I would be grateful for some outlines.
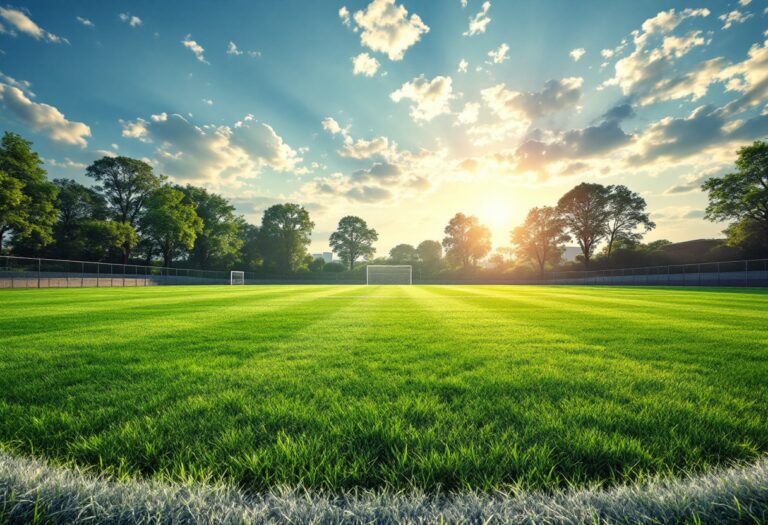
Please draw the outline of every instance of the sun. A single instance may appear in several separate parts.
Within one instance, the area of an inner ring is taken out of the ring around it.
[[[511,208],[510,204],[498,199],[494,199],[485,203],[480,214],[484,221],[492,228],[504,228],[508,227],[511,219]]]

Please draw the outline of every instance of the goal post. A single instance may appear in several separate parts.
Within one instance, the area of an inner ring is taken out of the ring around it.
[[[399,285],[412,285],[412,265],[368,265],[366,268],[366,285],[373,285],[390,284]]]
[[[230,271],[230,285],[245,285],[245,277],[243,271]]]

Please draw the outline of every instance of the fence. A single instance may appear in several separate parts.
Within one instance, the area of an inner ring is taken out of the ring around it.
[[[662,286],[704,286],[743,287],[768,287],[768,259],[757,260],[745,260],[674,265],[591,271],[554,272],[546,276],[542,282],[553,284],[623,285]]]
[[[7,256],[0,256],[0,288],[117,287],[130,287],[164,285],[230,284],[230,271],[212,271],[163,267]],[[711,286],[734,287],[768,287],[768,259],[732,261],[588,271],[551,272],[542,279],[510,279],[487,277],[479,277],[453,280],[423,278],[415,271],[413,282],[417,284],[544,284],[650,286]],[[365,284],[364,275],[334,274],[257,275],[246,271],[245,284]]]
[[[74,287],[130,287],[164,285],[201,284],[230,284],[229,271],[210,271],[124,264],[120,264],[7,256],[0,256],[0,288],[51,288]]]

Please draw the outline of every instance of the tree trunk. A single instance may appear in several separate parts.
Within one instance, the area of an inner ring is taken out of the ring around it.
[[[7,228],[3,227],[4,228],[0,228],[0,254],[2,254],[3,244],[3,239],[5,234],[7,230]]]

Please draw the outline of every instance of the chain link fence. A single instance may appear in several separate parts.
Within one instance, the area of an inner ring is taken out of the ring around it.
[[[552,284],[620,285],[665,286],[706,286],[739,287],[768,287],[768,259],[757,259],[755,260],[746,260],[702,263],[588,271],[553,272],[540,281]]]
[[[215,271],[136,265],[8,256],[0,256],[0,288],[128,287],[171,285],[230,284],[230,271]],[[414,273],[413,284],[558,284],[577,285],[666,286],[768,287],[768,259],[746,260],[603,270],[551,272],[541,279],[509,279],[486,277],[459,279],[422,279],[418,272]],[[265,275],[245,272],[245,284],[365,284],[364,274],[302,273],[290,275]]]
[[[55,288],[78,287],[130,287],[166,285],[215,284],[230,284],[229,271],[211,271],[125,264],[120,264],[8,256],[0,256],[0,288]]]

